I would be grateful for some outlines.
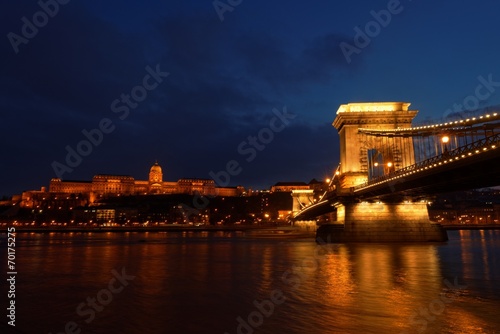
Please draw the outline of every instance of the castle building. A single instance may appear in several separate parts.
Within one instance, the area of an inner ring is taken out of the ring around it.
[[[98,174],[93,177],[91,181],[69,180],[63,180],[59,178],[53,178],[50,182],[48,193],[44,188],[42,191],[28,191],[23,193],[21,206],[26,207],[33,207],[33,202],[59,196],[64,198],[71,194],[76,195],[80,195],[80,198],[86,199],[88,204],[91,204],[100,198],[110,196],[133,195],[166,194],[197,194],[211,196],[241,196],[246,190],[242,187],[226,187],[222,188],[216,187],[214,180],[209,179],[187,178],[180,179],[176,182],[163,181],[163,171],[161,166],[156,161],[150,169],[148,180],[135,180],[134,177],[126,175],[118,175]]]

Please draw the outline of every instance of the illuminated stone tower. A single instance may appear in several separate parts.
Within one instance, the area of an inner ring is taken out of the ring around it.
[[[367,135],[362,129],[392,130],[400,128],[409,128],[418,111],[409,110],[410,103],[398,102],[380,102],[376,103],[352,103],[341,105],[337,112],[333,125],[338,131],[340,138],[340,162],[339,189],[337,189],[338,200],[333,203],[336,209],[336,220],[331,224],[321,225],[317,231],[317,238],[331,242],[402,242],[447,241],[446,231],[439,225],[433,223],[429,220],[426,201],[419,196],[413,197],[406,195],[373,198],[365,200],[350,196],[352,188],[365,182],[372,176],[377,177],[414,164],[415,160],[412,137]]]
[[[398,102],[379,102],[375,103],[352,103],[341,105],[337,111],[337,115],[332,125],[337,129],[340,137],[340,187],[344,189],[358,185],[368,181],[369,171],[377,167],[382,174],[414,164],[415,160],[412,138],[386,138],[367,136],[359,132],[358,128],[381,129],[385,130],[411,127],[411,122],[418,112],[414,110],[409,110],[410,103]]]
[[[151,167],[149,175],[149,192],[152,193],[160,193],[162,189],[163,179],[163,175],[161,166],[156,161],[155,164]]]

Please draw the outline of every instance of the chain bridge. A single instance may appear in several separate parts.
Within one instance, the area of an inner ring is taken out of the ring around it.
[[[318,228],[317,237],[334,242],[441,241],[447,240],[447,235],[440,225],[429,222],[427,204],[432,195],[451,191],[472,189],[500,185],[500,114],[496,112],[485,113],[477,116],[440,123],[412,127],[412,122],[418,111],[408,109],[411,103],[397,102],[378,102],[374,103],[352,103],[339,106],[333,125],[340,135],[340,163],[332,175],[327,189],[319,198],[313,199],[312,191],[298,191],[293,193],[294,201],[293,219],[296,225],[315,225],[317,217],[329,214],[333,221]]]

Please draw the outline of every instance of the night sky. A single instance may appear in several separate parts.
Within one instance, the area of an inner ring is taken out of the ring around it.
[[[233,175],[221,185],[267,188],[278,181],[305,181],[326,178],[338,164],[338,134],[331,125],[340,104],[352,102],[389,101],[412,102],[411,108],[420,110],[416,123],[447,118],[456,104],[454,113],[500,105],[500,29],[498,25],[499,2],[494,0],[468,1],[393,0],[389,1],[265,1],[261,0],[183,1],[62,1],[55,9],[53,0],[47,0],[49,15],[39,13],[43,8],[35,1],[6,1],[2,2],[0,26],[3,34],[0,90],[0,195],[11,195],[48,185],[51,178],[59,176],[68,180],[89,180],[97,173],[129,175],[144,181],[156,159],[163,168],[164,180],[175,181],[184,177],[208,178],[229,166]],[[69,149],[82,151],[86,156],[71,160],[72,167],[65,161]],[[90,135],[94,143],[78,144],[87,139]],[[360,30],[368,39],[360,37]]]

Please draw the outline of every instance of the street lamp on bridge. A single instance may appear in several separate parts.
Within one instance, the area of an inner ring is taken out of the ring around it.
[[[392,161],[389,161],[385,163],[374,162],[372,165],[372,171],[371,173],[372,177],[378,177],[389,173],[394,170],[392,169],[394,165]],[[383,174],[380,174],[380,173],[373,170],[373,168],[378,167],[380,166],[384,169],[382,169]]]
[[[450,140],[449,136],[445,135],[441,138],[441,141],[443,145],[444,149],[443,147],[443,154],[447,154],[448,152],[448,144]]]

